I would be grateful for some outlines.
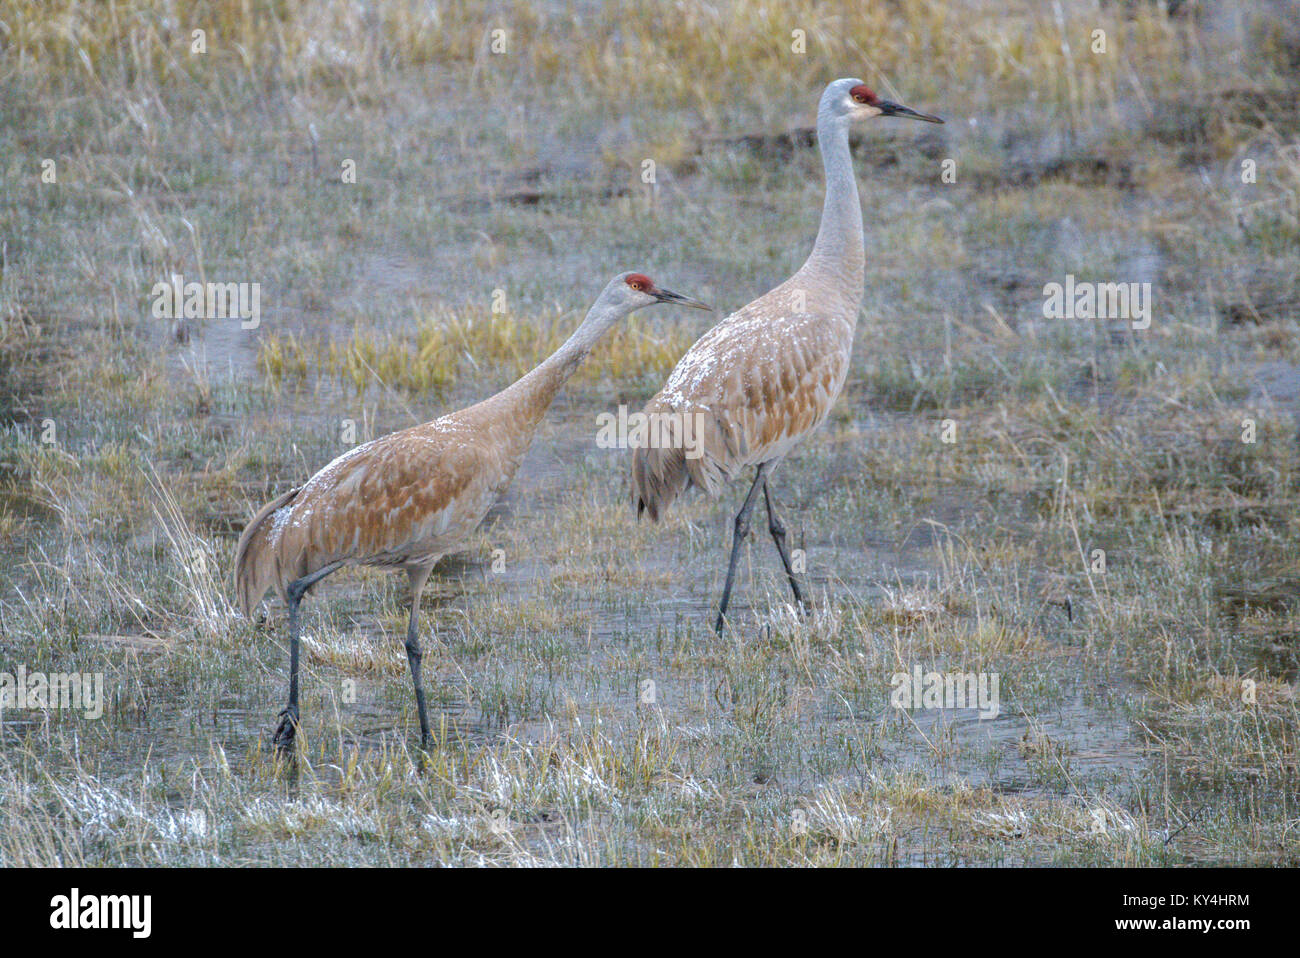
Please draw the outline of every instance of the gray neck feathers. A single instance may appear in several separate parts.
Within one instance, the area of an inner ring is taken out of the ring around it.
[[[570,337],[537,367],[510,388],[517,391],[521,390],[543,400],[547,405],[559,389],[576,371],[600,339],[626,312],[616,305],[598,300],[591,308],[583,321]]]
[[[575,368],[590,352],[603,335],[624,315],[625,311],[614,304],[605,303],[598,299],[588,312],[584,320],[574,332],[546,362],[566,367],[571,363]]]
[[[818,138],[826,179],[825,199],[820,227],[809,263],[832,268],[837,272],[855,273],[861,268],[864,258],[862,215],[849,146],[849,125],[846,118],[831,116],[828,111],[821,111],[818,123]]]

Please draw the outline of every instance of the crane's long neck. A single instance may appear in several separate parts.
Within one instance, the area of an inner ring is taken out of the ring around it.
[[[588,313],[583,322],[571,336],[543,362],[495,398],[509,404],[514,422],[528,431],[529,435],[545,414],[559,390],[576,371],[605,332],[623,315],[623,311],[598,302]]]
[[[863,242],[863,221],[850,150],[848,124],[844,119],[823,115],[818,121],[818,139],[825,173],[826,187],[821,223],[814,247],[805,267],[831,276],[842,284],[844,293],[859,302],[862,296],[865,252]]]

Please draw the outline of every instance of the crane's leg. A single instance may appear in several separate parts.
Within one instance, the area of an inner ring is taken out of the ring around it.
[[[414,687],[421,732],[421,749],[428,749],[430,734],[421,670],[422,653],[418,638],[418,626],[419,608],[422,591],[431,572],[431,567],[411,568],[407,570],[411,586],[411,609],[405,646]]]
[[[273,738],[273,745],[282,752],[292,750],[299,719],[299,608],[301,600],[310,587],[342,566],[342,561],[333,563],[290,583],[286,589],[289,608],[290,656],[289,703],[279,714],[279,722]]]
[[[754,482],[740,510],[736,515],[733,546],[730,556],[728,568],[715,629],[718,636],[722,635],[725,615],[728,605],[738,563],[741,545],[750,530],[749,518],[756,501],[759,490],[763,487],[768,466],[766,462],[758,467]]]
[[[769,530],[783,563],[797,606],[806,614],[810,609],[810,605],[804,594],[793,567],[788,547],[786,527],[774,508],[773,500],[765,476],[763,487],[765,502],[769,520]]]

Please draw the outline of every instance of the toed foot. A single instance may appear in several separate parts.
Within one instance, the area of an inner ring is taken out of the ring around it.
[[[278,714],[280,719],[273,738],[273,744],[279,751],[289,751],[294,745],[299,718],[298,708],[294,706],[288,706]]]

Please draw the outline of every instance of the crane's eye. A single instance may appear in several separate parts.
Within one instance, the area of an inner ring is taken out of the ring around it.
[[[873,91],[864,85],[860,85],[853,88],[850,92],[852,99],[859,103],[870,104],[877,100]]]
[[[641,274],[634,274],[626,278],[625,282],[631,289],[641,292],[646,292],[652,285],[648,277]]]

